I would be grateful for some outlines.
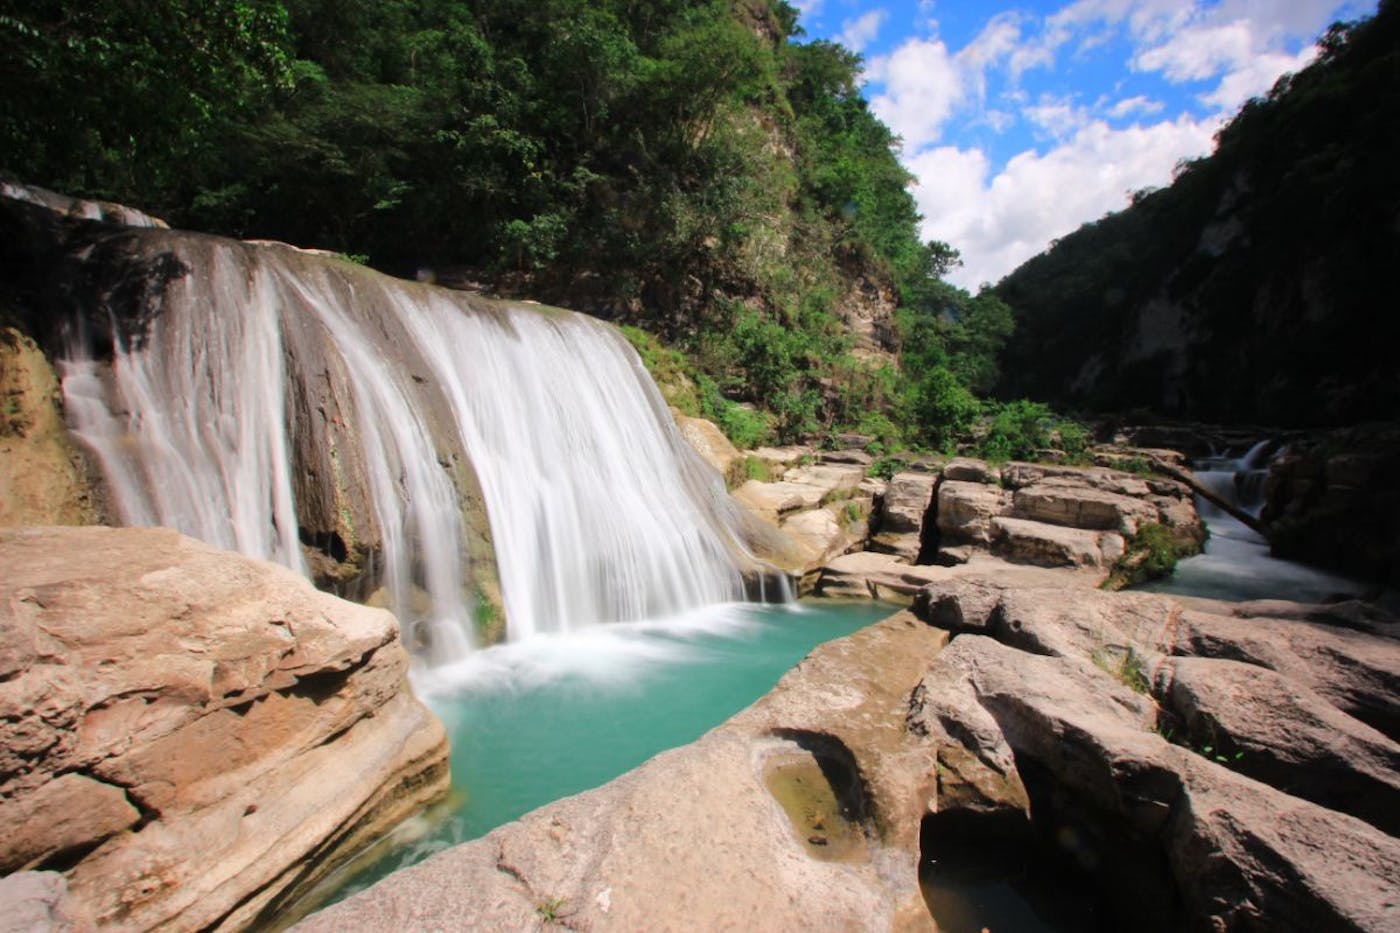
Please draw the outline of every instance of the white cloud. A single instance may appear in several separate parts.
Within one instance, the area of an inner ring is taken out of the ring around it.
[[[979,33],[961,49],[949,49],[931,22],[927,33],[870,62],[866,73],[873,111],[904,139],[903,163],[921,181],[915,190],[927,237],[948,241],[962,252],[966,263],[951,279],[970,288],[999,277],[1081,224],[1126,205],[1128,191],[1168,184],[1177,161],[1209,153],[1215,131],[1247,98],[1267,92],[1282,73],[1301,70],[1317,52],[1309,44],[1332,19],[1353,17],[1373,8],[1373,0],[1074,0],[1047,16],[1005,12],[991,17]],[[999,167],[985,151],[966,142],[948,146],[950,123],[955,117],[971,134],[980,127],[1002,135],[1019,119],[1031,130],[1040,151],[1026,150]],[[1137,73],[1086,106],[1098,91],[1052,77],[1059,56],[1096,63],[1112,52],[1112,65]],[[866,44],[861,18],[844,24],[852,39]],[[1044,69],[1054,85],[1031,80],[1035,69]],[[879,19],[864,27],[871,36],[887,21]],[[1182,88],[1174,93],[1160,86],[1160,81]]]
[[[1282,54],[1264,54],[1253,57],[1241,67],[1224,76],[1217,87],[1212,91],[1199,97],[1201,102],[1220,111],[1232,113],[1250,98],[1266,94],[1284,73],[1296,73],[1308,65],[1320,51],[1316,46],[1309,46],[1293,56]]]
[[[1136,114],[1153,115],[1160,113],[1166,107],[1162,101],[1154,100],[1142,95],[1139,95],[1120,100],[1106,109],[1107,116],[1117,119],[1123,119]]]
[[[885,9],[876,9],[863,14],[857,18],[843,21],[842,31],[837,38],[838,42],[856,52],[862,52],[877,36],[882,25],[889,15]]]
[[[1048,133],[1051,138],[1062,140],[1076,133],[1090,122],[1090,116],[1086,109],[1075,104],[1070,96],[1059,97],[1049,94],[1042,94],[1036,103],[1024,108],[1022,114],[1031,124]]]
[[[884,89],[871,99],[871,109],[903,139],[911,150],[935,142],[940,138],[943,126],[965,94],[963,78],[945,44],[937,39],[915,39],[905,43],[889,55],[872,60],[867,70],[871,80],[882,83]]]
[[[1228,24],[1182,30],[1162,44],[1139,52],[1131,61],[1131,66],[1138,71],[1160,71],[1167,80],[1173,83],[1204,80],[1239,68],[1250,60],[1257,42],[1250,23],[1239,20]]]
[[[1014,157],[993,177],[990,162],[981,150],[943,147],[916,153],[906,164],[921,180],[914,192],[924,219],[923,237],[946,241],[962,251],[965,264],[949,278],[967,289],[999,279],[1022,262],[1046,248],[1051,240],[1126,204],[1128,191],[1168,183],[1177,161],[1207,153],[1219,123],[1214,120],[1181,119],[1115,130],[1100,120],[1088,123],[1063,144],[1043,154],[1029,150]]]

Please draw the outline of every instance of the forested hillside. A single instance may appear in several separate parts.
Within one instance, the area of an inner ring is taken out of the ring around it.
[[[1395,417],[1400,411],[1400,324],[1395,313],[1400,254],[1400,2],[1385,0],[1372,20],[1334,27],[1324,36],[1319,60],[1299,74],[1281,79],[1266,99],[1253,99],[1218,135],[1218,149],[1211,157],[1182,165],[1169,189],[1138,193],[1131,208],[1086,225],[1005,278],[994,291],[1013,307],[1018,327],[1003,359],[1001,392],[1114,411],[1134,408],[1219,422],[1258,422],[1301,426]]]
[[[941,282],[957,253],[919,240],[916,212],[890,131],[870,113],[858,90],[860,58],[837,44],[802,41],[795,9],[780,0],[225,0],[79,5],[20,0],[0,14],[0,172],[71,194],[127,202],[189,228],[340,251],[387,271],[554,302],[645,328],[631,333],[653,367],[678,376],[667,386],[675,404],[713,416],[742,443],[859,428],[887,443],[946,444],[979,413],[972,392],[986,391],[996,379],[995,354],[1011,324],[1008,312],[991,296],[974,298]]]

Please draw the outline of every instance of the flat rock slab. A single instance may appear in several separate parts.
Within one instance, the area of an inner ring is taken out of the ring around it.
[[[407,661],[393,616],[321,593],[289,570],[221,551],[163,529],[53,528],[0,532],[0,815],[0,868],[6,871],[60,864],[65,868],[69,900],[100,926],[118,929],[237,929],[259,921],[348,856],[348,851],[447,791],[446,740],[441,726],[406,687]]]
[[[1158,520],[1158,509],[1151,503],[1132,496],[1050,479],[1036,484],[1017,489],[1014,494],[1013,507],[1015,517],[1078,529],[1115,531],[1125,535],[1134,535],[1141,524]],[[1148,494],[1144,484],[1142,493]]]
[[[991,539],[993,552],[1010,561],[1046,567],[1106,568],[1125,552],[1125,542],[1121,535],[1113,532],[1103,532],[1058,526],[1036,521],[1002,517],[991,518]]]
[[[858,465],[819,464],[811,466],[789,469],[784,475],[784,482],[812,487],[820,491],[822,502],[832,498],[842,498],[851,496],[857,489],[865,475],[864,468]]]

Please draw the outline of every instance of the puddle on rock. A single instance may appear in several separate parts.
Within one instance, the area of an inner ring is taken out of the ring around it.
[[[841,764],[802,748],[775,753],[765,764],[763,775],[766,787],[782,807],[806,851],[813,857],[825,861],[859,861],[868,857],[867,843],[857,803],[851,799],[853,775],[845,775],[845,768]]]

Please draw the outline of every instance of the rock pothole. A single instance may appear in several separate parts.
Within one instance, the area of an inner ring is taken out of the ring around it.
[[[783,743],[767,755],[762,770],[764,785],[785,813],[797,838],[808,855],[819,860],[847,862],[868,860],[870,855],[869,834],[869,798],[852,755],[838,739],[814,733],[793,732],[782,735]]]

